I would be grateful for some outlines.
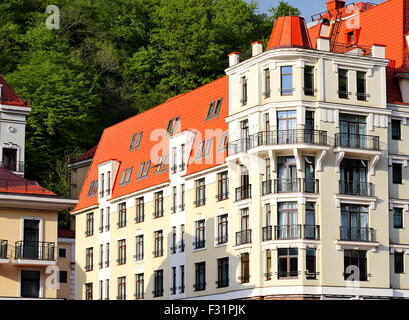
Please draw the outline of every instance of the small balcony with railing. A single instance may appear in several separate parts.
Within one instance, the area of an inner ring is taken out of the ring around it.
[[[17,241],[15,244],[15,251],[14,264],[25,265],[52,265],[56,264],[55,253],[55,242],[33,241]]]
[[[246,185],[236,188],[235,191],[235,202],[240,201],[248,199],[252,198],[251,197],[251,184],[247,185]]]
[[[296,224],[294,225],[278,225],[274,226],[274,234],[273,231],[273,226],[267,226],[263,227],[263,241],[278,240],[320,240],[320,225],[306,225]]]
[[[374,228],[362,227],[341,226],[340,229],[340,241],[366,242],[376,242],[376,236]]]
[[[373,184],[368,182],[361,182],[340,180],[339,183],[339,193],[342,195],[349,195],[367,197],[374,197],[375,193],[375,189]]]
[[[251,230],[252,229],[248,229],[246,230],[241,230],[243,231],[236,232],[236,243],[237,247],[239,245],[249,244],[252,243]]]
[[[314,179],[296,178],[294,179],[283,179],[267,180],[262,182],[262,196],[266,195],[274,193],[274,194],[281,193],[310,193],[319,194],[319,179]]]
[[[9,241],[0,239],[0,264],[3,263],[7,263],[9,262],[8,251],[8,242]]]
[[[380,143],[379,136],[367,135],[362,134],[340,133],[335,133],[335,146],[336,150],[345,149],[354,149],[347,151],[352,152],[358,153],[360,149],[361,150],[372,151],[380,151]]]

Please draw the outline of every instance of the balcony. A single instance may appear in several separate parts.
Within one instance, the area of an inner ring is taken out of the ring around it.
[[[217,236],[215,240],[217,245],[219,245],[224,244],[228,242],[228,235],[226,235],[228,234],[222,235],[218,237]]]
[[[0,161],[0,166],[10,171],[15,172],[23,173],[24,171],[24,161]]]
[[[320,227],[317,225],[275,225],[274,228],[274,240],[298,240],[296,239],[303,240],[320,240]],[[265,236],[270,236],[270,239],[264,240],[264,236],[262,241],[271,240],[272,235],[267,232]],[[263,231],[263,237],[264,235],[264,229]]]
[[[239,201],[252,198],[251,197],[251,185],[244,185],[246,186],[242,186],[235,189],[235,200],[236,202]]]
[[[250,244],[252,242],[251,239],[251,229],[247,229],[242,231],[236,232],[236,245]]]
[[[352,182],[341,180],[339,182],[339,190],[340,194],[347,195],[355,195],[360,196],[373,197],[375,193],[374,192],[374,186],[372,183],[364,182]]]
[[[278,179],[274,180],[274,190],[271,185],[272,183],[270,179],[262,183],[262,195],[265,195],[273,193],[315,193],[315,194],[319,193],[319,179],[306,179],[296,178],[294,179]]]
[[[373,228],[359,227],[341,226],[340,229],[340,240],[343,241],[348,241],[369,242],[374,242],[376,241],[375,236],[375,231]]]
[[[8,263],[8,241],[6,240],[0,240],[0,263]]]
[[[335,147],[360,149],[369,150],[380,151],[380,145],[379,136],[357,134],[341,133],[337,133],[335,136]]]
[[[47,242],[19,241],[15,242],[15,257],[14,264],[25,265],[48,265],[56,263],[55,258],[55,242]]]
[[[262,228],[263,236],[263,241],[267,241],[272,240],[272,226],[266,226]]]

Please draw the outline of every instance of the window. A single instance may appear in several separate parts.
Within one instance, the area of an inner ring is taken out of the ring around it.
[[[205,179],[203,178],[195,181],[196,187],[195,186],[196,192],[196,199],[194,203],[196,207],[202,206],[205,205],[206,200],[205,195]]]
[[[243,283],[249,283],[250,273],[249,266],[250,268],[249,261],[249,253],[244,253],[240,255],[241,265],[241,271],[240,282]]]
[[[147,176],[150,168],[151,160],[148,160],[145,165],[144,170],[142,176],[143,178]]]
[[[241,231],[238,233],[236,233],[236,245],[251,243],[251,230],[249,227],[249,208],[245,208],[240,210],[241,216],[240,225],[241,223]]]
[[[272,270],[271,252],[271,250],[269,249],[267,250],[266,251],[266,272],[265,277],[266,275],[266,280],[271,280]]]
[[[167,129],[166,135],[168,135],[176,133],[178,124],[180,117],[179,116],[175,117],[174,121],[173,122],[173,118],[169,120],[168,124]]]
[[[402,164],[398,163],[392,163],[392,174],[393,184],[402,184]]]
[[[277,139],[279,144],[297,143],[296,126],[297,128],[297,116],[295,110],[291,110],[289,111],[281,111],[277,112],[278,131],[278,135]]]
[[[11,148],[3,148],[2,166],[6,169],[12,171],[17,171],[17,149]]]
[[[205,221],[204,219],[195,222],[195,242],[193,243],[194,249],[198,249],[206,247],[205,246]]]
[[[180,242],[181,242],[179,246],[180,250],[180,252],[184,252],[185,246],[185,241],[184,237],[185,233],[185,227],[186,226],[182,225],[180,227],[181,236],[180,234],[181,238]]]
[[[110,230],[110,207],[107,207],[106,210],[106,221],[105,230],[108,231]]]
[[[314,86],[314,66],[305,66],[304,71],[304,94],[308,96],[314,96],[314,91],[315,93]]]
[[[119,184],[120,185],[122,185],[124,183],[126,174],[127,173],[127,169],[124,169],[122,172],[121,178]]]
[[[103,300],[103,280],[100,280],[99,283],[99,300]]]
[[[125,184],[129,183],[132,172],[133,167],[130,167],[127,172],[124,183]]]
[[[22,270],[21,273],[21,297],[33,298],[37,298],[39,297],[40,289],[40,271],[36,271]]]
[[[221,107],[223,99],[224,98],[221,98],[217,100],[215,109],[214,110],[213,118],[214,118],[218,117]]]
[[[85,300],[93,300],[93,284],[91,283],[86,283],[85,286]]]
[[[104,210],[102,209],[100,209],[100,214],[99,225],[99,229],[100,233],[102,233],[104,229]]]
[[[292,95],[293,93],[293,82],[292,84],[293,78],[293,67],[291,66],[282,66],[281,69],[281,95],[284,96]]]
[[[118,240],[118,260],[117,258],[118,265],[121,265],[126,263],[126,240],[124,239],[122,240]]]
[[[219,244],[223,244],[228,242],[228,215],[226,214],[222,215],[217,217],[217,227],[218,225],[217,234],[217,239],[216,243]]]
[[[105,299],[108,300],[109,300],[110,293],[109,288],[109,279],[106,279],[105,292],[106,290]]]
[[[117,300],[125,300],[126,298],[126,277],[124,276],[122,277],[118,277],[118,295]]]
[[[140,165],[137,176],[137,179],[140,179],[142,176],[144,169],[145,162],[142,162]]]
[[[106,257],[105,266],[108,267],[109,267],[110,263],[110,244],[108,243],[106,243]]]
[[[169,135],[171,131],[173,122],[173,118],[169,120],[166,132],[166,135]]]
[[[158,161],[156,174],[161,173],[165,171],[168,163],[169,156],[167,153],[165,156],[161,156]]]
[[[172,134],[175,134],[177,130],[179,119],[181,117],[177,116],[174,121],[174,123],[172,129]]]
[[[158,270],[154,271],[154,288],[153,295],[154,297],[158,297],[163,296],[163,270]]]
[[[349,95],[348,88],[348,70],[340,69],[338,71],[338,94],[339,98],[348,99]]]
[[[99,247],[100,248],[99,253],[99,268],[102,269],[103,267],[103,244],[100,244]]]
[[[58,257],[61,258],[66,258],[67,254],[67,249],[65,248],[59,248],[58,251]]]
[[[185,286],[184,282],[185,284],[185,270],[184,265],[181,265],[180,268],[180,282],[179,291],[180,293],[184,293]]]
[[[144,236],[142,235],[140,235],[135,237],[135,261],[140,261],[144,259]]]
[[[176,213],[177,205],[177,189],[175,185],[173,188],[172,186],[172,204],[171,211],[172,213]]]
[[[347,280],[353,280],[353,279],[361,281],[367,281],[367,264],[366,251],[362,250],[348,250],[344,249],[344,279]]]
[[[276,237],[279,239],[300,239],[300,230],[297,223],[298,217],[298,213],[297,202],[279,202],[278,205],[278,225],[276,231]]]
[[[223,172],[222,172],[217,175],[218,179],[218,189],[217,200],[220,201],[227,199],[228,199],[228,173],[229,172],[225,171]]]
[[[172,276],[171,293],[172,295],[176,294],[177,285],[176,284],[176,267],[172,267]]]
[[[141,197],[136,199],[136,212],[135,223],[139,223],[144,221],[144,197]]]
[[[352,32],[348,32],[347,35],[347,44],[354,44],[354,31],[350,31]]]
[[[171,254],[175,254],[176,252],[177,245],[176,238],[176,226],[173,226],[172,229],[171,236],[172,242],[171,240],[172,246],[171,245],[170,250]]]
[[[173,174],[177,172],[177,151],[176,153],[177,148],[175,147],[173,147],[172,150],[172,168],[171,170]]]
[[[59,283],[67,283],[67,271],[59,271],[58,278]]]
[[[107,185],[106,194],[109,195],[110,195],[111,189],[111,173],[109,170],[107,173]]]
[[[307,248],[306,251],[306,278],[309,279],[316,279],[317,272],[316,271],[316,249],[314,248]]]
[[[93,235],[94,225],[94,215],[93,213],[89,213],[87,214],[87,218],[86,233],[85,231],[86,236],[88,236]]]
[[[240,102],[242,105],[243,106],[247,104],[247,98],[248,100],[247,93],[247,81],[246,77],[242,77],[241,80],[241,98]]]
[[[195,263],[195,291],[200,291],[205,290],[206,286],[206,278],[205,273],[206,271],[205,262],[198,262],[200,263]]]
[[[88,271],[92,271],[93,269],[93,249],[91,246],[90,248],[86,248],[86,259],[85,270]]]
[[[179,166],[181,171],[185,170],[185,144],[182,144],[181,147],[181,164]]]
[[[154,253],[153,251],[154,257],[164,256],[163,255],[163,231],[161,230],[159,231],[155,231],[154,234]]]
[[[180,190],[181,194],[180,195],[180,200],[181,204],[179,205],[180,211],[184,211],[185,209],[185,186],[186,185],[182,184]]]
[[[206,120],[208,120],[212,118],[214,106],[215,105],[215,101],[211,101],[213,102],[210,102],[208,111],[206,116]]]
[[[368,146],[368,141],[365,136],[367,132],[366,117],[357,115],[340,113],[339,117],[340,137],[340,141],[335,142],[337,146],[342,146],[358,148],[366,148],[372,146]],[[373,143],[375,148],[375,141],[371,143]],[[379,144],[379,141],[376,143]]]
[[[341,171],[340,178],[341,176],[340,185],[340,193],[343,194],[359,195],[364,196],[371,196],[371,191],[369,185],[367,181],[368,172],[368,161],[364,160],[350,159],[344,158],[341,163],[340,167]]]
[[[264,130],[266,131],[270,131],[270,120],[269,113],[265,113],[263,116],[264,126]]]
[[[401,208],[394,208],[393,210],[393,214],[394,228],[403,228],[403,209]]]
[[[217,288],[229,287],[229,259],[230,258],[226,257],[224,258],[217,259],[218,273]]]
[[[144,299],[144,274],[142,273],[134,275],[136,276],[136,283],[135,298],[138,299]]]
[[[126,225],[126,204],[125,202],[118,204],[119,208],[118,222],[117,224],[119,228],[127,226]]]
[[[203,158],[206,158],[209,154],[213,139],[214,138],[210,138],[206,140],[205,147],[204,151]]]
[[[265,91],[264,92],[264,97],[269,99],[271,91],[270,88],[270,71],[267,67],[267,69],[264,69],[264,87]]]
[[[137,133],[139,134],[133,134],[130,146],[129,151],[132,151],[139,148],[141,139],[142,137],[142,132]]]
[[[199,144],[197,151],[197,153],[195,159],[197,160],[202,158],[203,157],[203,153],[205,144],[205,141],[201,141]]]
[[[101,184],[100,196],[103,197],[104,197],[104,188],[105,184],[104,175],[102,172],[101,177],[101,181],[100,186]]]
[[[401,140],[401,122],[402,121],[393,119],[391,120],[392,130],[392,140]]]
[[[159,191],[154,194],[155,203],[155,207],[154,218],[164,217],[163,216],[163,191]]]
[[[394,255],[394,272],[397,273],[404,273],[404,253],[402,252],[395,252]]]
[[[366,87],[366,74],[365,72],[357,71],[357,99],[361,101],[365,101],[367,100]]]
[[[369,208],[368,206],[349,204],[341,204],[341,240],[356,241],[372,241],[372,233],[369,227],[369,213],[368,215]]]
[[[298,277],[298,249],[296,248],[279,248],[278,251],[278,279],[289,278],[294,278]]]
[[[229,133],[225,132],[224,132],[221,137],[220,142],[218,147],[217,152],[223,152],[227,150],[227,134]]]

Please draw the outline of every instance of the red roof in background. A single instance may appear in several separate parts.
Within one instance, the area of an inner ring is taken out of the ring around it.
[[[0,85],[2,85],[0,99],[0,104],[4,104],[18,106],[29,106],[29,104],[25,104],[17,95],[12,89],[9,84],[5,81],[3,77],[0,74]]]
[[[277,48],[295,47],[306,48],[312,48],[311,42],[309,36],[304,18],[297,16],[284,16],[277,19],[275,23],[267,46],[266,50]]]
[[[360,12],[359,16],[352,17],[341,22],[338,36],[336,42],[346,44],[348,32],[354,31],[355,43],[359,46],[371,46],[374,44],[381,44],[386,45],[386,59],[391,60],[387,69],[387,99],[389,103],[402,103],[402,98],[400,92],[399,84],[394,75],[400,72],[409,72],[408,63],[408,49],[405,43],[404,35],[409,32],[409,0],[389,0],[377,5],[361,3],[354,4],[358,7]],[[320,26],[319,24],[308,29],[313,46],[316,49],[316,41],[319,36],[319,30]],[[335,18],[336,9],[330,12],[322,15],[330,20]],[[346,13],[346,8],[338,9],[344,13],[342,19],[356,13],[358,11]]]
[[[13,173],[6,169],[0,166],[0,193],[26,194],[29,195],[39,195],[56,196],[56,194],[42,187],[35,182],[34,181],[30,181]]]
[[[58,230],[58,237],[61,238],[75,238],[75,231],[69,230]]]
[[[117,160],[120,164],[116,177],[112,177],[114,184],[112,192],[112,199],[170,181],[169,180],[169,168],[164,172],[156,174],[156,163],[157,159],[154,155],[159,143],[164,143],[164,150],[168,153],[167,137],[156,140],[155,136],[159,128],[161,135],[165,132],[170,119],[180,116],[177,132],[189,130],[196,132],[191,159],[196,155],[197,147],[201,141],[211,137],[206,135],[206,130],[218,130],[218,134],[213,139],[210,155],[220,160],[220,153],[217,153],[218,146],[222,133],[227,131],[228,127],[225,119],[228,114],[228,76],[216,80],[184,94],[172,98],[164,103],[110,127],[104,130],[99,143],[79,197],[79,201],[74,211],[98,204],[98,192],[93,196],[88,197],[88,192],[91,182],[98,179],[98,165],[109,160]],[[187,175],[221,164],[212,160],[208,163],[197,163],[187,164]],[[210,120],[206,120],[210,102],[215,101],[223,98],[220,110],[219,116]],[[149,160],[152,161],[147,177],[136,181],[140,164]],[[123,170],[133,166],[132,175],[128,184],[119,187],[119,183]],[[141,131],[143,132],[139,148],[129,152],[132,135]],[[225,152],[221,152],[221,163],[224,163]],[[155,152],[151,158],[151,151]],[[159,152],[158,156],[163,155]]]
[[[98,144],[96,145],[87,151],[77,158],[71,161],[70,160],[70,164],[75,163],[86,160],[91,159],[92,159],[98,146]]]

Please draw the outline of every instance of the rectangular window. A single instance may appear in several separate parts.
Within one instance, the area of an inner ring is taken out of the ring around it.
[[[135,237],[135,261],[142,261],[144,258],[144,236],[142,235],[140,235]]]
[[[220,140],[219,146],[218,147],[217,152],[223,152],[227,150],[227,134],[229,133],[225,132],[224,132],[221,137]]]
[[[404,273],[404,253],[402,252],[395,252],[394,255],[394,272],[397,273]]]
[[[364,101],[368,100],[367,99],[366,88],[366,74],[365,72],[357,71],[357,100]]]
[[[117,300],[125,300],[126,298],[126,277],[122,276],[124,277],[118,277],[118,295]]]
[[[109,195],[110,195],[111,191],[111,173],[109,170],[107,173],[107,185],[106,194]]]
[[[218,225],[217,235],[217,239],[216,243],[219,244],[223,244],[228,242],[228,215],[226,214],[222,215],[217,217]]]
[[[361,281],[367,281],[367,264],[366,251],[362,250],[348,250],[344,249],[344,280],[351,280],[351,278]]]
[[[92,271],[93,269],[93,249],[91,246],[90,248],[86,248],[86,259],[85,270],[88,271]]]
[[[59,277],[58,279],[59,283],[67,283],[67,271],[59,271]]]
[[[158,297],[163,296],[163,270],[156,270],[154,273],[154,288],[153,295],[154,297]]]
[[[172,187],[172,204],[171,211],[172,213],[176,213],[177,205],[177,189],[176,187]]]
[[[103,282],[101,279],[99,282],[99,300],[103,300]]]
[[[266,280],[271,280],[272,272],[272,267],[271,254],[271,250],[269,249],[267,250],[266,251],[266,272],[265,277],[266,275]]]
[[[86,283],[85,286],[85,300],[93,300],[93,284],[91,283]]]
[[[109,267],[110,263],[110,243],[106,243],[106,248],[105,252],[106,250],[106,255],[105,266],[108,267]]]
[[[392,163],[392,172],[393,184],[402,184],[402,164],[398,163]]]
[[[140,179],[142,176],[144,170],[145,162],[142,162],[140,165],[137,176],[137,179]]]
[[[306,251],[306,278],[309,279],[316,279],[317,272],[316,271],[316,249],[312,248],[307,248]]]
[[[185,169],[185,144],[182,144],[181,147],[181,164],[179,165],[180,171],[186,170]]]
[[[150,168],[151,160],[148,160],[145,165],[143,173],[142,172],[142,177],[146,177],[148,174]]]
[[[196,157],[196,161],[198,159],[201,159],[203,157],[203,153],[205,141],[201,141],[199,144],[197,151]]]
[[[119,208],[119,212],[117,225],[119,228],[127,226],[126,225],[126,204],[125,202],[118,204]]]
[[[240,255],[241,261],[241,271],[240,282],[243,283],[249,283],[250,273],[249,266],[250,268],[249,259],[249,253],[244,253]]]
[[[105,292],[105,299],[108,300],[109,300],[110,295],[109,284],[109,279],[106,279]]]
[[[90,185],[87,196],[91,196],[92,194],[93,189],[95,181],[91,181],[90,184]]]
[[[86,236],[88,236],[93,235],[94,231],[94,215],[93,213],[89,213],[87,214],[87,218],[86,233],[85,231]]]
[[[138,299],[144,299],[144,274],[142,273],[135,275],[136,279],[136,283],[135,298]]]
[[[241,99],[240,101],[242,105],[243,106],[247,104],[247,98],[248,100],[247,93],[247,81],[246,77],[242,77],[241,80]]]
[[[155,207],[154,218],[164,217],[163,216],[164,211],[163,208],[163,191],[159,191],[154,194],[155,203]]]
[[[214,106],[215,105],[215,101],[211,101],[213,102],[210,102],[208,110],[206,117],[206,120],[208,120],[212,118]]]
[[[124,169],[122,172],[122,173],[119,185],[120,185],[124,184],[125,178],[127,171],[127,169]]]
[[[107,207],[106,210],[106,221],[105,230],[108,231],[110,230],[110,207]]]
[[[284,96],[292,95],[293,93],[293,67],[291,66],[282,66],[281,69],[281,95]]]
[[[161,230],[159,231],[155,231],[154,234],[154,253],[153,251],[154,257],[158,257],[163,256],[163,231]]]
[[[179,291],[180,293],[184,293],[185,287],[185,270],[184,265],[181,265],[180,268],[180,282]]]
[[[144,220],[144,197],[141,197],[136,199],[136,213],[135,222],[138,223],[143,222]]]
[[[172,228],[171,237],[172,241],[171,242],[172,246],[171,244],[170,250],[171,254],[175,254],[176,252],[177,245],[176,236],[177,235],[176,230],[176,226],[173,226]]]
[[[100,209],[100,213],[99,226],[99,230],[101,234],[104,230],[104,209]]]
[[[169,135],[172,129],[173,119],[173,118],[169,120],[167,128],[167,135]]]
[[[118,265],[121,265],[126,263],[126,240],[124,239],[118,241],[118,260],[117,258]]]
[[[185,246],[185,237],[184,239],[185,233],[185,227],[186,226],[182,225],[180,227],[181,236],[180,234],[181,238],[179,247],[180,251],[180,252],[184,252]]]
[[[391,120],[392,130],[392,140],[401,140],[401,122],[402,121],[393,119]]]
[[[298,278],[298,248],[278,248],[278,279],[293,278]]]
[[[134,167],[130,167],[127,172],[124,183],[125,184],[129,183],[133,168]]]
[[[217,100],[215,109],[214,110],[213,118],[214,118],[218,117],[221,107],[223,99],[221,98]]]
[[[218,189],[217,200],[220,201],[228,199],[228,172],[226,171],[224,172],[222,172],[217,175],[218,179]]]
[[[205,147],[204,151],[203,158],[205,158],[209,155],[211,146],[212,144],[213,139],[211,138],[210,138],[206,140]]]
[[[177,285],[176,284],[176,267],[172,267],[172,279],[171,290],[171,294],[174,295],[176,294]]]
[[[176,153],[177,148],[175,147],[173,147],[172,150],[172,166],[171,170],[173,174],[177,172],[177,151]]]
[[[393,210],[393,214],[394,228],[403,228],[403,208],[394,208]]]
[[[218,277],[217,284],[217,288],[221,288],[228,287],[229,285],[229,259],[230,258],[227,257],[223,258],[217,259],[218,271]]]
[[[206,274],[205,276],[206,271],[205,262],[201,262],[199,263],[195,263],[195,291],[201,291],[206,289]]]
[[[185,186],[186,185],[182,184],[180,190],[180,202],[181,204],[179,205],[180,211],[184,211],[185,209]]]
[[[100,248],[99,253],[99,268],[102,269],[103,267],[103,244],[100,244],[99,247]]]
[[[206,247],[205,246],[205,221],[204,219],[195,222],[195,241],[193,245],[194,247],[194,249],[198,249]]]
[[[172,127],[172,134],[175,134],[177,130],[179,119],[181,117],[177,116],[174,121],[174,123]]]
[[[67,249],[65,248],[59,248],[58,251],[58,257],[61,258],[66,258],[67,253]]]
[[[267,67],[267,69],[264,69],[264,90],[265,88],[264,94],[264,98],[269,98],[271,93],[270,84],[270,71]]]
[[[196,199],[194,203],[196,207],[202,206],[205,205],[206,200],[205,195],[205,180],[203,177],[202,179],[196,180],[195,183],[196,184],[195,188],[196,192]]]
[[[348,70],[340,69],[338,71],[338,94],[339,98],[348,99],[349,95],[348,90]]]
[[[314,91],[315,93],[314,86],[314,66],[305,66],[304,71],[304,94],[307,96],[314,96]]]
[[[100,186],[101,184],[100,196],[103,197],[104,197],[104,188],[105,184],[104,175],[102,172],[101,177],[101,181]]]

